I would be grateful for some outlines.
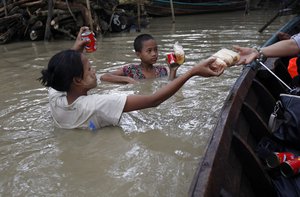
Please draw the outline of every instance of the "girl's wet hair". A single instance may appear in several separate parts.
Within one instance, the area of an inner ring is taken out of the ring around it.
[[[154,40],[154,38],[149,34],[142,34],[138,36],[137,36],[134,41],[134,49],[136,52],[140,52],[142,51],[143,43],[144,42],[150,40]]]
[[[51,87],[58,91],[66,91],[66,92],[70,90],[70,87],[74,77],[78,77],[82,78],[83,76],[83,64],[81,58],[81,53],[77,51],[73,50],[64,50],[54,55],[49,61],[47,69],[43,69],[41,72],[42,76],[38,79],[43,85],[47,87]]]

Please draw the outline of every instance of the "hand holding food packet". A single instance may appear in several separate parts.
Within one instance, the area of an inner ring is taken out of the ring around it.
[[[240,55],[236,52],[229,49],[223,48],[217,52],[210,57],[217,59],[210,65],[211,69],[215,71],[220,71],[225,69],[234,65],[239,61],[240,57]],[[167,54],[166,59],[167,62],[170,68],[174,68],[178,67],[184,63],[185,59],[185,54],[182,46],[177,42],[176,41],[173,47],[174,52],[172,53]]]
[[[240,57],[240,56],[237,52],[224,48],[220,50],[211,56],[217,59],[212,63],[211,68],[216,71],[218,71],[234,65],[239,61]]]
[[[175,43],[173,47],[173,51],[175,52],[167,54],[166,59],[166,60],[168,64],[171,68],[178,67],[184,63],[185,59],[185,54],[183,48],[179,43],[180,42],[175,42]]]

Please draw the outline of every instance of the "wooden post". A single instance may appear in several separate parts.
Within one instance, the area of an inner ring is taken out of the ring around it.
[[[245,15],[249,14],[250,4],[250,0],[246,0],[245,11]]]
[[[93,31],[93,23],[92,18],[90,5],[90,1],[88,0],[86,0],[87,7],[88,11],[88,16],[89,20],[90,30]]]
[[[141,12],[141,4],[140,0],[137,0],[137,12],[138,16],[137,21],[138,19],[138,25],[137,23],[138,26],[136,30],[138,32],[142,31],[141,30],[140,24],[141,24],[140,18]]]
[[[5,17],[6,16],[8,15],[7,10],[6,0],[3,0],[4,9],[5,13]]]
[[[172,23],[175,23],[175,17],[173,4],[173,0],[170,0],[170,4],[172,15]]]
[[[46,24],[44,38],[45,41],[49,41],[51,36],[51,31],[50,26],[51,28],[51,22],[53,14],[53,0],[48,0],[48,14]]]

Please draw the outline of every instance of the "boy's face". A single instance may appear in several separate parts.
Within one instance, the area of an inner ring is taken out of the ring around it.
[[[140,58],[143,63],[148,64],[155,64],[158,58],[158,51],[157,44],[155,40],[151,39],[151,40],[144,41],[142,45],[143,45],[142,50],[140,52],[136,52],[137,56]]]

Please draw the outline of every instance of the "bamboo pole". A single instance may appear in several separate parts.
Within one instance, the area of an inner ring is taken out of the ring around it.
[[[170,4],[172,15],[172,23],[175,23],[175,17],[173,4],[173,0],[170,0]]]

